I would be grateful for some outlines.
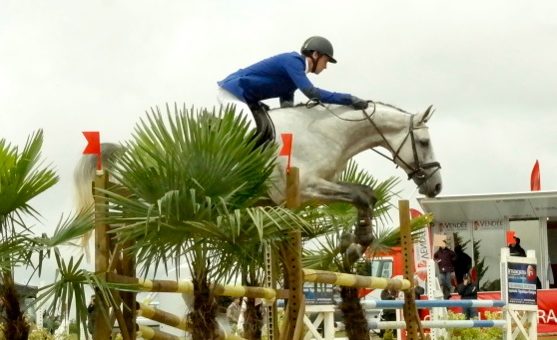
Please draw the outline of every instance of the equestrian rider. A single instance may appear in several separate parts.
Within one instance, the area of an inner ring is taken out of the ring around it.
[[[244,69],[240,69],[218,82],[219,88],[217,98],[221,105],[232,104],[236,105],[236,111],[251,112],[255,120],[259,137],[258,146],[270,140],[274,140],[274,129],[267,112],[268,107],[260,101],[272,98],[279,98],[281,107],[289,107],[293,105],[294,97],[294,92],[298,89],[311,100],[332,104],[349,105],[356,109],[367,109],[368,102],[349,94],[332,92],[317,88],[311,83],[307,76],[309,72],[318,74],[327,68],[327,62],[336,63],[333,54],[333,46],[326,38],[318,36],[312,36],[305,41],[301,48],[301,53],[294,52],[284,53],[265,59]]]

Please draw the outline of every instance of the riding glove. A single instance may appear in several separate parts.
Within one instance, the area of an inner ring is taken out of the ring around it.
[[[368,101],[364,100],[354,96],[351,97],[352,102],[352,106],[354,109],[361,110],[367,109],[368,105]]]

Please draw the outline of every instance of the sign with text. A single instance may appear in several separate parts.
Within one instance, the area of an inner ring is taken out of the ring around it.
[[[508,299],[508,303],[510,304],[522,306],[527,305],[537,305],[537,294],[536,283],[537,273],[536,264],[524,263],[508,262],[507,265]]]
[[[502,220],[476,220],[472,222],[473,228],[475,230],[503,230],[504,228],[504,221]]]
[[[430,246],[430,232],[428,228],[427,228],[413,236],[417,236],[414,240],[414,253],[415,269],[415,273],[418,278],[421,285],[425,283],[427,276],[427,260],[432,259],[432,254]]]

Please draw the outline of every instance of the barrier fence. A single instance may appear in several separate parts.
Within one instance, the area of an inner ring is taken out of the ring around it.
[[[536,262],[535,253],[529,250],[526,258],[509,257],[508,249],[502,249],[501,262],[502,300],[423,300],[415,301],[411,282],[407,280],[394,280],[312,270],[301,268],[300,253],[287,252],[289,288],[286,292],[289,302],[280,336],[273,334],[276,326],[269,327],[269,339],[289,340],[302,338],[305,303],[302,291],[303,281],[319,282],[352,287],[381,289],[392,287],[405,291],[405,301],[365,301],[365,308],[380,308],[403,309],[405,321],[370,321],[369,326],[373,329],[407,329],[409,337],[413,339],[423,338],[423,328],[439,329],[481,327],[503,327],[506,340],[515,339],[521,334],[530,339],[537,339],[537,304],[535,304],[535,285],[532,293],[528,282],[521,282],[523,270],[525,281],[531,266],[535,272]],[[193,292],[193,283],[184,281],[141,280],[135,277],[135,260],[122,257],[122,266],[117,266],[112,263],[111,251],[117,253],[116,249],[111,249],[111,241],[108,235],[109,226],[103,222],[106,208],[106,197],[98,194],[95,198],[96,218],[96,255],[95,268],[97,272],[106,273],[106,281],[137,284],[144,291]],[[449,307],[502,307],[504,320],[439,320],[437,310]],[[123,309],[119,310],[118,306],[112,306],[124,339],[135,340],[135,294],[122,292]],[[408,201],[399,201],[402,240],[405,259],[405,278],[413,278],[413,262],[409,222]],[[271,288],[226,286],[214,286],[217,295],[258,297],[272,301],[277,297],[276,290]],[[96,323],[95,338],[109,338],[111,328],[104,318],[98,318]],[[144,337],[151,339],[174,339],[176,337],[140,327]],[[416,308],[432,308],[434,320],[420,322],[416,312]],[[106,189],[108,182],[107,176],[103,175],[96,178],[94,187]],[[292,244],[298,245],[293,249],[301,249],[300,231],[292,232]],[[154,312],[142,305],[141,313],[148,314]],[[429,282],[437,280],[428,268]],[[184,320],[178,320],[166,315],[172,322],[181,324]],[[276,317],[267,317],[270,322],[275,323]],[[434,332],[431,340],[436,340]]]
[[[506,302],[502,300],[417,300],[416,303],[417,308],[434,308],[439,307],[443,308],[456,307],[471,307],[478,308],[501,307],[506,306]],[[404,301],[398,300],[368,300],[361,303],[364,308],[377,308],[400,309],[404,307]]]

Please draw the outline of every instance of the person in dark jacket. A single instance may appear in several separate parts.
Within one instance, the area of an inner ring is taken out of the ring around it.
[[[414,284],[415,300],[420,300],[422,295],[426,294],[425,293],[425,289],[421,286],[420,287],[419,282],[417,278],[414,279]]]
[[[509,249],[511,257],[512,256],[526,257],[526,251],[521,247],[520,242],[521,242],[520,238],[516,237],[514,237],[515,244],[509,244]]]
[[[356,109],[363,110],[368,107],[368,102],[352,95],[344,93],[331,92],[315,87],[307,77],[307,73],[319,74],[327,68],[327,64],[337,62],[333,55],[333,47],[330,41],[320,36],[312,36],[305,41],[301,48],[300,53],[296,52],[282,53],[258,62],[235,72],[218,82],[219,90],[217,98],[221,105],[232,104],[236,105],[236,112],[251,112],[255,121],[260,145],[274,138],[274,129],[267,112],[267,106],[261,102],[266,99],[279,98],[281,107],[293,106],[295,90],[299,90],[309,99],[331,104],[350,105]]]
[[[434,257],[435,262],[437,262],[439,271],[439,279],[440,285],[443,291],[444,298],[449,300],[452,289],[451,279],[454,272],[454,263],[456,256],[454,252],[448,247],[446,239],[444,241],[444,245],[435,252]]]
[[[472,260],[470,256],[464,252],[460,244],[455,246],[455,259],[454,264],[455,276],[457,285],[463,283],[463,278],[465,274],[469,274],[472,267]]]
[[[422,295],[426,294],[425,293],[425,289],[421,286],[420,287],[419,282],[417,278],[414,278],[414,285],[415,299],[416,301],[421,300]],[[421,317],[419,318],[423,318],[424,310],[425,309],[419,308],[418,311],[418,315]]]
[[[382,290],[381,295],[380,295],[382,300],[396,300],[399,294],[398,290],[394,288],[387,288]],[[383,309],[381,319],[384,321],[396,321],[396,310],[394,309]],[[385,330],[381,329],[379,334],[381,338],[385,334]]]
[[[95,304],[96,296],[92,294],[91,298],[90,303],[87,308],[88,316],[88,320],[87,324],[88,330],[91,335],[94,335],[95,325],[97,313]]]
[[[478,289],[476,284],[473,282],[467,273],[463,278],[463,282],[457,286],[457,291],[460,296],[462,300],[471,299],[477,299],[477,293]],[[473,307],[462,307],[467,320],[477,316],[477,310]]]

